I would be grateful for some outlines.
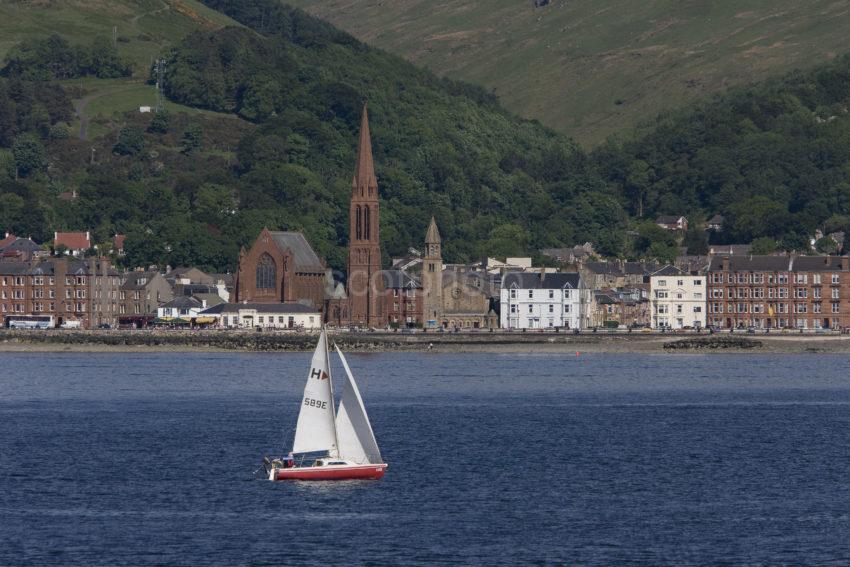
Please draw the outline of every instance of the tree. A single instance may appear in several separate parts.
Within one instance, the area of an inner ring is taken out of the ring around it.
[[[35,135],[31,134],[23,134],[16,138],[12,146],[12,153],[14,157],[18,174],[24,178],[39,170],[45,165],[46,155],[44,147]]]
[[[120,155],[133,155],[141,151],[145,147],[145,142],[142,130],[135,126],[124,126],[119,132],[116,144],[113,148],[113,152]]]
[[[756,255],[769,255],[776,251],[778,244],[775,239],[768,237],[759,237],[752,241],[750,245],[750,253]]]
[[[148,132],[160,134],[164,134],[168,132],[170,124],[170,114],[164,109],[155,113],[148,127]]]
[[[683,245],[687,247],[687,253],[691,255],[706,255],[709,251],[707,235],[705,231],[696,227],[690,227],[684,237]]]
[[[838,249],[838,245],[833,238],[827,235],[821,238],[816,241],[815,246],[816,250],[822,253],[827,254],[834,254]]]
[[[505,224],[496,227],[491,231],[483,251],[484,255],[492,257],[513,257],[520,256],[526,253],[528,244],[530,238],[527,230],[521,226],[514,224]]]
[[[188,155],[194,153],[202,148],[203,144],[203,129],[199,124],[195,123],[190,125],[184,132],[182,137],[183,153]]]

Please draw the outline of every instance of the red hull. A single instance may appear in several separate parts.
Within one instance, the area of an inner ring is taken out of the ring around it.
[[[275,469],[272,480],[341,480],[364,479],[379,479],[383,477],[388,464],[376,464],[372,465],[362,465],[342,467],[299,467],[284,469]]]

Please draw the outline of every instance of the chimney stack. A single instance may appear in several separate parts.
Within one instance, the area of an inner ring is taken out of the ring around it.
[[[722,270],[725,271],[729,271],[730,267],[730,260],[728,256],[724,256],[722,259]]]
[[[849,257],[845,255],[841,257],[841,270],[844,271],[850,271],[850,257]]]

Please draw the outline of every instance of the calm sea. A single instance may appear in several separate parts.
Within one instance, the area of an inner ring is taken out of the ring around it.
[[[440,355],[400,353],[349,356],[389,468],[381,482],[273,483],[253,478],[263,453],[288,451],[308,364],[308,354],[0,354],[0,565],[312,565],[687,564],[726,563],[810,564],[850,562],[850,375],[847,356]]]

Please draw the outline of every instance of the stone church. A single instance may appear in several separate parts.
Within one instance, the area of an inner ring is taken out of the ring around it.
[[[441,237],[434,218],[432,218],[425,239],[425,255],[423,259],[421,281],[424,295],[423,304],[423,321],[426,329],[443,328],[447,330],[464,330],[498,328],[498,317],[493,307],[493,291],[486,280],[477,273],[454,269],[444,269],[441,252]]]
[[[352,183],[347,285],[336,282],[325,261],[319,257],[302,233],[287,231],[270,231],[264,228],[250,249],[241,249],[235,283],[235,301],[240,302],[265,303],[298,302],[310,305],[322,311],[325,322],[336,325],[354,325],[380,328],[386,324],[383,296],[384,286],[381,274],[380,217],[377,179],[375,175],[367,110],[364,105],[361,124],[357,161]]]

